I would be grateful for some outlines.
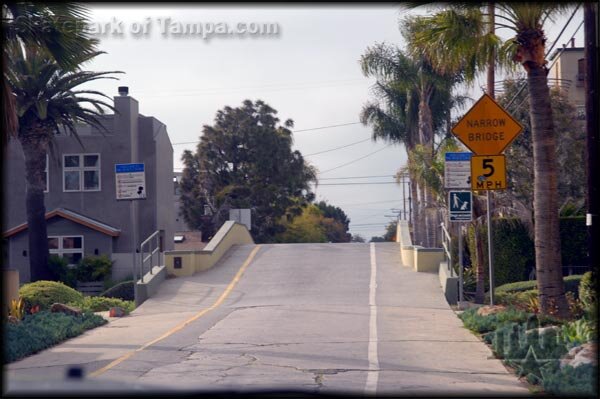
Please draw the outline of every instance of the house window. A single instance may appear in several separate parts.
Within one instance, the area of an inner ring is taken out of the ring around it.
[[[63,189],[65,192],[88,191],[100,191],[101,187],[100,182],[100,154],[67,154],[63,156]]]
[[[83,236],[50,236],[48,240],[49,251],[51,255],[53,254],[65,258],[70,266],[77,265],[79,261],[83,258],[84,249],[83,244]]]

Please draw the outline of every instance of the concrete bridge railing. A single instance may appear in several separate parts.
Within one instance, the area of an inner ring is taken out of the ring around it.
[[[400,220],[397,226],[397,241],[400,245],[401,256],[402,264],[406,267],[411,267],[418,272],[423,272],[438,273],[441,286],[449,304],[455,304],[457,300],[458,283],[456,277],[452,277],[446,272],[447,268],[445,264],[444,248],[427,248],[417,245],[413,245],[410,235],[408,221]]]
[[[206,246],[201,250],[187,250],[165,251],[165,264],[168,275],[179,277],[184,276],[190,276],[200,271],[206,270],[214,266],[217,262],[233,245],[254,244],[253,240],[245,225],[232,221],[226,221]]]

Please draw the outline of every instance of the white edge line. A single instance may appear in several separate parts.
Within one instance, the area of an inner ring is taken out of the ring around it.
[[[365,394],[375,394],[377,387],[379,372],[378,347],[377,317],[376,296],[377,281],[376,278],[376,266],[375,243],[370,243],[370,253],[371,273],[369,289],[369,307],[370,311],[369,330],[369,337],[368,354],[369,368],[365,388]]]

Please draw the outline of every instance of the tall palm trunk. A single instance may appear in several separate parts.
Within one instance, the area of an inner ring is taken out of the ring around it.
[[[430,93],[426,88],[423,88],[420,96],[419,111],[419,135],[421,143],[427,148],[431,148],[431,152],[428,154],[426,167],[430,167],[433,160],[433,124],[431,112],[429,105]],[[438,227],[434,225],[435,221],[432,215],[433,197],[430,188],[425,186],[424,197],[424,216],[423,220],[425,225],[426,235],[424,238],[425,246],[430,247],[434,246],[435,235],[435,231]]]
[[[46,221],[45,217],[44,190],[45,181],[44,174],[49,137],[52,135],[47,132],[47,127],[39,123],[27,129],[27,133],[18,135],[21,143],[25,160],[26,190],[26,205],[28,229],[30,272],[30,281],[53,279],[48,267],[49,250],[48,246]]]
[[[536,266],[536,273],[539,292],[540,306],[542,313],[547,314],[556,312],[559,317],[566,317],[570,314],[565,295],[562,273],[559,226],[558,199],[558,174],[556,168],[556,145],[546,68],[538,64],[529,63],[527,73],[529,91],[534,163],[534,219]]]
[[[415,177],[411,176],[410,192],[411,198],[412,204],[411,202],[412,218],[413,238],[412,243],[417,244],[420,238],[421,234],[421,227],[419,223],[419,218],[420,216],[418,202],[418,190],[419,190],[417,181]]]

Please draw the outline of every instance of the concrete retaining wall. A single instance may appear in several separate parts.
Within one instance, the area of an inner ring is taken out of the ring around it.
[[[439,264],[444,260],[444,250],[440,248],[426,248],[415,246],[413,250],[414,252],[414,270],[418,272],[429,272],[438,273]]]
[[[165,264],[168,275],[172,275],[177,277],[186,276],[191,276],[197,272],[209,269],[234,245],[255,244],[245,225],[232,221],[227,221],[223,225],[203,250],[195,250],[169,251],[165,252]]]
[[[143,277],[143,282],[137,282],[137,291],[136,306],[138,306],[142,303],[147,299],[155,295],[159,288],[161,283],[166,279],[167,271],[166,266],[155,266],[152,271],[152,274],[148,273]]]
[[[444,261],[439,264],[438,276],[439,275],[440,284],[445,295],[447,302],[452,305],[458,302],[459,281],[459,277],[450,277],[448,269],[448,265],[447,261]]]

